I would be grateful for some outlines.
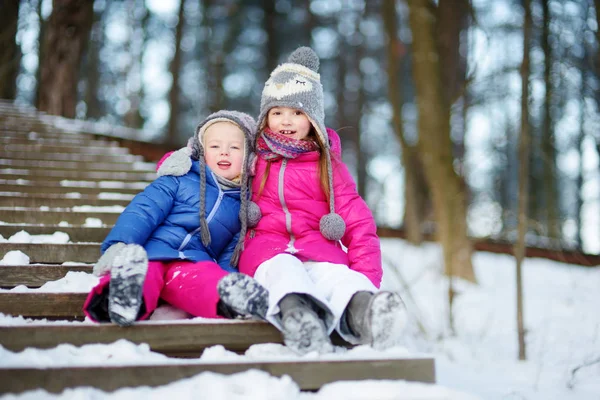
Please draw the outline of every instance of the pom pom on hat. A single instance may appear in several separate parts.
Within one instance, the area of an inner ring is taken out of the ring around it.
[[[337,241],[341,239],[345,233],[346,225],[343,219],[339,214],[334,213],[330,213],[323,216],[320,220],[320,231],[323,236],[328,240]]]
[[[316,72],[318,71],[320,64],[319,58],[315,52],[311,48],[307,47],[300,47],[294,51],[288,58],[288,63],[294,63],[302,65]]]
[[[261,219],[262,215],[260,208],[255,202],[251,201],[248,204],[248,212],[247,217],[248,225],[251,229],[257,226],[260,219]]]

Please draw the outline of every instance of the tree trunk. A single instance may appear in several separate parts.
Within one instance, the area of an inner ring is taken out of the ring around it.
[[[16,42],[16,37],[18,25],[18,18],[20,1],[8,0],[0,0],[0,7],[1,11],[0,16],[0,48],[4,49],[0,53],[0,98],[5,99],[15,99],[16,95],[16,82],[19,70],[21,55],[20,50]]]
[[[403,93],[402,82],[400,78],[401,50],[404,46],[397,35],[398,21],[395,0],[384,0],[382,11],[384,26],[388,36],[387,53],[388,98],[393,111],[392,122],[392,127],[401,147],[405,181],[404,185],[405,205],[403,223],[408,241],[413,244],[420,244],[423,240],[423,231],[422,227],[425,217],[424,209],[429,196],[420,167],[420,163],[416,149],[409,145],[404,136],[404,130],[402,122]]]
[[[443,247],[445,268],[445,272],[472,281],[476,281],[471,260],[472,245],[467,235],[465,187],[453,168],[452,144],[450,138],[449,113],[443,90],[440,69],[440,61],[434,34],[435,15],[429,0],[409,0],[410,22],[413,38],[413,72],[418,101],[419,118],[418,122],[419,136],[419,150],[433,200],[436,223],[436,233]]]
[[[40,61],[41,77],[39,99],[39,109],[53,115],[59,115],[70,118],[75,118],[77,99],[77,86],[80,66],[86,44],[89,38],[93,17],[93,0],[53,0],[53,7],[43,42],[43,50],[44,58]]]
[[[362,198],[366,200],[367,165],[369,156],[365,152],[361,144],[361,121],[363,114],[363,110],[365,102],[365,92],[363,88],[364,77],[360,67],[360,64],[365,55],[365,45],[364,47],[365,36],[360,33],[360,22],[368,16],[359,10],[356,14],[355,19],[355,28],[356,34],[362,37],[361,43],[354,47],[355,53],[352,61],[354,72],[358,78],[358,88],[355,99],[353,110],[350,114],[351,125],[354,133],[353,141],[355,145],[357,180],[357,191]]]
[[[277,14],[275,8],[275,0],[264,0],[263,2],[264,20],[264,28],[267,35],[267,42],[266,67],[269,75],[275,68],[278,64],[277,38],[276,23]],[[268,75],[264,80],[265,81],[268,79]]]
[[[84,95],[84,100],[86,104],[86,117],[92,119],[100,118],[104,113],[101,102],[98,96],[98,92],[100,76],[100,50],[103,42],[104,30],[104,24],[100,13],[95,13],[94,20],[90,35],[90,42],[87,54],[87,58],[86,69],[87,73],[86,80],[86,87]]]
[[[542,189],[544,193],[545,203],[545,213],[544,218],[548,231],[547,236],[553,239],[560,239],[561,235],[560,229],[557,182],[557,178],[556,153],[554,141],[554,122],[552,106],[554,95],[552,75],[553,56],[549,41],[550,33],[550,11],[549,6],[550,0],[543,0],[542,4],[543,8],[543,28],[541,42],[542,49],[544,53],[544,81],[546,90],[544,102],[544,115],[542,124],[542,137],[543,177],[543,182]]]
[[[530,139],[529,124],[528,118],[529,112],[528,102],[529,98],[529,88],[530,60],[529,56],[532,24],[531,9],[531,0],[524,0],[525,15],[523,41],[523,59],[521,69],[522,92],[521,96],[521,123],[519,145],[519,167],[518,216],[518,237],[515,246],[516,269],[517,315],[518,340],[519,348],[519,360],[526,360],[526,352],[523,299],[522,266],[525,256],[525,236],[528,229],[528,217],[527,213],[528,207],[529,177]]]
[[[168,96],[170,108],[170,114],[167,131],[167,135],[165,143],[171,147],[174,147],[178,145],[178,122],[180,106],[179,101],[180,92],[179,81],[181,66],[181,41],[183,34],[183,30],[185,23],[184,4],[186,0],[180,0],[178,12],[178,22],[176,27],[174,49],[174,54],[170,64],[170,72],[172,76],[172,84]]]
[[[34,104],[39,109],[40,98],[41,78],[41,64],[44,57],[43,51],[44,47],[43,42],[45,37],[45,33],[47,26],[47,21],[43,19],[42,10],[42,6],[43,0],[38,0],[36,11],[38,18],[39,23],[38,44],[38,67],[36,71],[36,84]]]
[[[144,119],[140,110],[145,94],[142,75],[143,58],[147,40],[147,27],[150,16],[150,12],[146,8],[144,4],[144,0],[130,0],[129,10],[130,32],[128,47],[132,55],[129,67],[127,71],[126,79],[128,90],[129,109],[124,117],[124,124],[126,126],[138,129],[142,128],[144,124]],[[143,18],[136,17],[138,10],[143,10]],[[142,41],[135,40],[136,36],[142,36]]]
[[[201,20],[199,21],[200,29],[200,33],[199,37],[202,43],[198,46],[198,52],[197,57],[199,61],[199,67],[203,72],[203,79],[199,80],[197,90],[200,95],[198,99],[199,106],[198,113],[201,115],[205,114],[200,110],[209,111],[213,103],[214,83],[212,71],[211,52],[210,42],[211,44],[212,21],[209,15],[212,0],[201,0],[199,1],[202,12]]]

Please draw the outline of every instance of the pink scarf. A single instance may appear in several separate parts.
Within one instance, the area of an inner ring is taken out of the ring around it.
[[[283,158],[292,159],[304,153],[319,150],[319,146],[312,140],[299,140],[291,138],[285,135],[273,132],[266,127],[263,132],[259,135],[257,142],[256,149],[258,156],[268,161],[274,161]]]

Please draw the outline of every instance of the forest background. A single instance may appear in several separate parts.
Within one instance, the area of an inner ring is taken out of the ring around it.
[[[471,261],[474,239],[488,238],[512,244],[518,261],[525,255],[525,246],[536,246],[556,251],[574,251],[582,256],[600,254],[600,35],[598,27],[600,0],[377,0],[373,1],[351,0],[4,0],[0,2],[0,97],[31,105],[51,114],[143,129],[146,141],[161,144],[166,150],[180,147],[193,134],[196,124],[210,112],[227,107],[258,115],[262,87],[272,69],[301,44],[313,47],[321,59],[320,73],[325,92],[326,123],[342,137],[344,159],[357,180],[358,190],[370,206],[380,227],[400,228],[409,242],[419,243],[433,235],[442,243],[446,273],[475,281]]]

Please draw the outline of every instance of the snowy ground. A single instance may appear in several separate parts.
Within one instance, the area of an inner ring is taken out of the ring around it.
[[[473,260],[479,285],[456,281],[457,296],[454,308],[456,335],[450,335],[446,297],[448,281],[441,275],[441,253],[439,247],[432,244],[414,248],[401,241],[384,239],[381,245],[387,262],[382,288],[399,290],[403,295],[412,319],[406,335],[405,346],[389,350],[386,354],[378,354],[369,348],[361,347],[321,357],[325,359],[346,359],[427,355],[436,359],[437,385],[429,385],[399,381],[339,382],[324,386],[318,393],[302,393],[289,377],[276,378],[257,370],[229,376],[206,373],[157,388],[129,388],[110,393],[88,388],[69,389],[57,396],[41,391],[29,392],[18,396],[6,395],[1,399],[160,399],[170,395],[175,398],[246,399],[490,399],[577,400],[600,399],[600,314],[597,310],[600,299],[600,269],[583,268],[539,259],[526,260],[524,267],[525,319],[527,330],[527,362],[517,362],[515,286],[515,264],[512,257],[487,253],[476,253]],[[150,351],[148,346],[119,341],[109,345],[90,345],[77,348],[67,345],[47,350],[28,349],[20,353],[13,353],[0,346],[0,367],[104,365],[110,358],[112,365],[179,361]],[[207,349],[198,362],[219,362],[267,359],[299,359],[280,344],[253,345],[243,357],[217,346]],[[71,273],[64,279],[36,290],[52,291],[88,291],[96,279],[84,273]],[[0,325],[32,323],[22,318],[0,315]],[[23,255],[13,254],[0,262],[11,264]],[[12,290],[33,290],[20,287]],[[317,355],[306,355],[311,360]]]

